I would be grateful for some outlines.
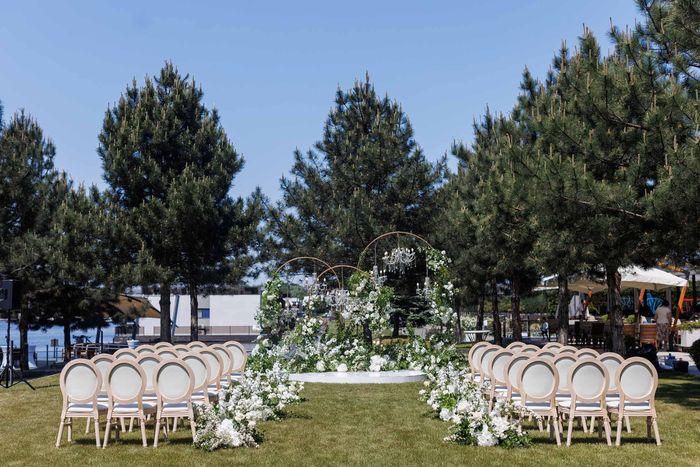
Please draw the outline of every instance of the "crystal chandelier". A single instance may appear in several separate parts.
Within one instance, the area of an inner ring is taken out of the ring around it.
[[[392,250],[391,253],[385,252],[383,258],[382,258],[387,270],[393,273],[397,272],[402,276],[408,268],[415,266],[416,260],[416,255],[415,250],[411,248],[397,247]]]
[[[374,265],[373,268],[372,275],[372,279],[375,285],[379,287],[380,287],[386,282],[387,278],[387,277],[384,270],[380,271],[377,265]]]

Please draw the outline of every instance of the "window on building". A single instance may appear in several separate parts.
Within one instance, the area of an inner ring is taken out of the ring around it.
[[[198,309],[198,318],[201,319],[209,319],[210,317],[210,309],[208,308],[202,308]]]

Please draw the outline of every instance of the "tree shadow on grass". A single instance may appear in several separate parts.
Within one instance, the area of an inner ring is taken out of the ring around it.
[[[660,377],[660,384],[656,395],[656,399],[670,404],[676,404],[694,410],[700,410],[700,378],[673,372],[663,373]]]

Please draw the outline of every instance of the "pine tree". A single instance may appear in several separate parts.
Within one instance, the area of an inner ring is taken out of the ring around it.
[[[57,176],[53,163],[55,152],[54,144],[45,137],[38,123],[23,111],[14,115],[0,136],[0,171],[3,175],[3,182],[0,186],[0,276],[19,280],[22,287],[22,299],[19,322],[21,358],[21,367],[27,370],[28,332],[32,319],[30,307],[37,290],[41,288],[44,278],[40,272],[43,248],[55,202],[50,195]]]
[[[161,340],[170,341],[170,285],[177,281],[187,284],[191,298],[191,337],[196,340],[198,331],[197,293],[202,282],[225,274],[238,253],[247,253],[251,243],[250,226],[256,231],[260,212],[258,194],[248,202],[231,199],[228,194],[234,177],[242,169],[243,159],[234,149],[220,124],[218,113],[207,109],[202,103],[203,91],[187,76],[182,77],[172,63],[167,63],[156,79],[146,78],[144,86],[139,87],[134,80],[116,105],[107,111],[100,137],[99,152],[112,199],[126,215],[126,219],[139,237],[141,245],[140,251],[131,253],[139,257],[141,278],[138,283],[155,280],[160,283]]]
[[[271,212],[271,234],[277,239],[278,257],[283,258],[313,255],[324,259],[332,264],[356,264],[360,253],[371,240],[386,232],[400,230],[423,234],[431,232],[438,198],[437,189],[446,176],[444,160],[434,165],[428,162],[414,139],[412,126],[399,105],[387,97],[379,98],[367,75],[364,81],[355,83],[349,91],[337,90],[334,106],[324,126],[323,139],[304,155],[297,149],[291,178],[283,177],[281,181],[283,199]]]

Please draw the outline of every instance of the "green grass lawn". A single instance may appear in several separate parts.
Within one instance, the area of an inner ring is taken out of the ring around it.
[[[443,443],[442,438],[447,435],[448,424],[435,419],[424,403],[418,400],[419,384],[387,385],[332,385],[308,384],[302,394],[307,400],[290,408],[284,420],[260,424],[264,439],[259,448],[224,450],[208,453],[192,448],[188,430],[181,429],[168,441],[155,448],[142,448],[138,432],[126,434],[120,443],[113,443],[104,450],[94,447],[94,435],[84,435],[84,422],[79,422],[73,444],[54,448],[61,405],[57,376],[35,380],[36,392],[24,386],[0,390],[0,465],[9,465],[122,465],[322,465],[343,464],[366,465],[609,465],[619,466],[658,465],[700,465],[700,378],[676,375],[663,375],[657,396],[662,447],[658,447],[647,440],[644,421],[633,419],[633,434],[624,434],[621,448],[609,447],[596,436],[576,432],[572,447],[558,447],[532,425],[527,425],[534,438],[533,446],[523,449],[483,448]],[[149,427],[149,445],[154,432]]]

